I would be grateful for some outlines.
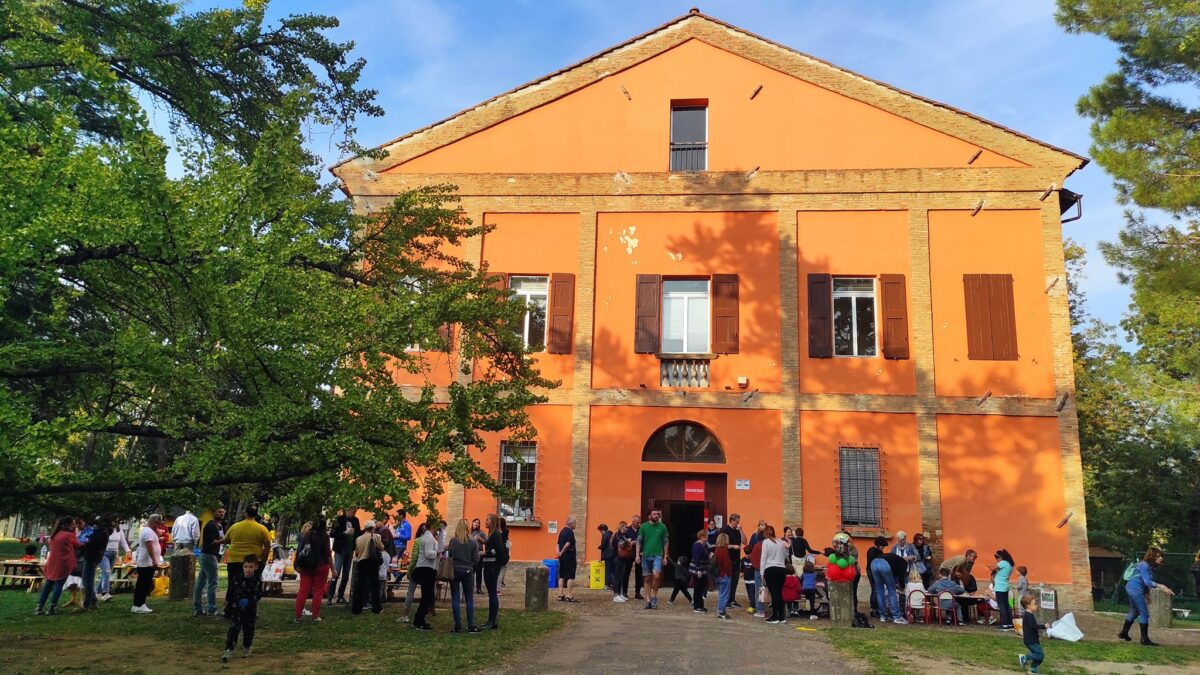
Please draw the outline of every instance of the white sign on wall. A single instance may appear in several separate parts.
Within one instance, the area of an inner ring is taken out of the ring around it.
[[[548,526],[548,533],[552,534],[556,534],[558,530],[558,525],[557,521],[549,521]]]
[[[735,490],[750,490],[750,479],[736,479],[735,484]]]

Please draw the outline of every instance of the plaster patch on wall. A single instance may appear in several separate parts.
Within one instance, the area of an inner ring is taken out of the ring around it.
[[[666,254],[668,258],[675,262],[680,262],[683,258],[682,252],[675,252],[667,251]]]
[[[636,230],[636,226],[630,226],[622,231],[618,238],[625,246],[626,253],[632,255],[633,251],[637,248],[639,241],[635,236]]]

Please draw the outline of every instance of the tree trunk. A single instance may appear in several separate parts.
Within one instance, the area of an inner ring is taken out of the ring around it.
[[[854,624],[855,604],[852,594],[852,584],[848,582],[830,582],[828,586],[830,607],[830,618],[833,626],[850,627]]]
[[[275,521],[275,543],[287,549],[287,541],[289,533],[289,518],[287,514],[280,514]]]

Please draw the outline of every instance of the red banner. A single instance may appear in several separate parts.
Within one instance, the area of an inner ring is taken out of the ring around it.
[[[705,501],[705,481],[701,480],[684,480],[684,499],[687,501]]]

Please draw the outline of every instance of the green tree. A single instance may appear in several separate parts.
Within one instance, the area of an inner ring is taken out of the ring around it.
[[[1093,157],[1113,176],[1119,199],[1128,206],[1126,225],[1116,241],[1103,244],[1100,251],[1132,289],[1132,307],[1121,325],[1138,347],[1132,355],[1113,347],[1110,329],[1091,330],[1076,339],[1081,438],[1092,437],[1092,500],[1106,502],[1112,526],[1143,542],[1153,530],[1183,543],[1200,542],[1200,492],[1195,478],[1178,482],[1180,472],[1193,477],[1200,472],[1200,438],[1195,421],[1200,413],[1200,192],[1200,91],[1200,3],[1195,0],[1058,0],[1058,21],[1069,32],[1098,34],[1110,39],[1121,49],[1116,71],[1092,88],[1079,102],[1079,113],[1092,119]],[[1135,481],[1150,487],[1140,495],[1130,492]],[[1145,517],[1131,512],[1142,504],[1148,513]],[[1150,212],[1167,223],[1149,223]]]
[[[340,130],[345,148],[353,150],[353,123],[359,114],[378,114],[371,92],[356,88],[362,62],[348,60],[352,45],[330,42],[322,33],[337,22],[325,17],[289,17],[273,27],[264,26],[265,2],[238,9],[185,14],[175,4],[146,0],[0,1],[0,305],[0,512],[135,511],[160,503],[190,503],[233,486],[249,494],[271,493],[273,505],[294,512],[329,505],[411,504],[419,488],[429,506],[448,481],[498,488],[473,457],[485,431],[531,434],[525,407],[542,400],[533,388],[551,385],[538,376],[509,326],[523,311],[488,284],[483,271],[443,254],[446,247],[483,232],[464,218],[449,186],[409,192],[369,218],[357,216],[321,177],[319,160],[303,147],[304,130],[316,124]],[[395,372],[459,367],[432,354],[453,350],[464,364],[488,364],[444,391],[395,387]],[[142,103],[150,99],[170,112],[186,175],[174,179],[166,173],[167,143],[152,130]]]

